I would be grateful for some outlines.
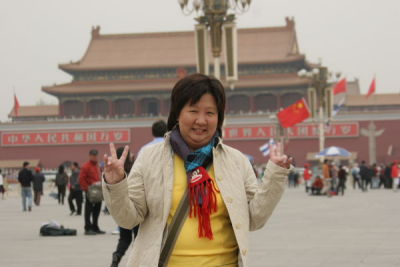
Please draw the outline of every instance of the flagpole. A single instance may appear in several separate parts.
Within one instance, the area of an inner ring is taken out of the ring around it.
[[[284,153],[284,144],[285,142],[284,137],[285,139],[284,133],[284,129],[280,123],[279,124],[279,120],[277,120],[278,130],[279,135],[278,138],[280,139],[278,139],[281,144],[282,151],[281,152],[283,155]]]
[[[14,97],[14,108],[13,106],[14,116],[17,117],[18,117],[18,113],[19,107],[20,107],[19,102],[16,95],[15,91],[15,87],[13,85]]]
[[[15,86],[13,86],[13,93],[14,103],[13,107],[14,115],[17,116],[18,111],[16,109],[16,100],[15,102],[16,98]]]
[[[323,105],[320,104],[319,107],[319,151],[321,151],[324,149],[325,145],[325,141],[324,126],[324,120],[323,109]],[[324,160],[324,158],[322,157],[320,157],[320,161],[323,162]]]

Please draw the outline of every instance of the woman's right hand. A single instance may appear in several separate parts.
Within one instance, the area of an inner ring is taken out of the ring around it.
[[[124,165],[127,155],[128,155],[129,147],[127,146],[124,147],[124,150],[120,158],[118,159],[115,147],[113,143],[110,143],[110,155],[109,157],[106,153],[104,156],[105,167],[104,168],[104,175],[106,182],[110,184],[114,184],[119,182],[124,179],[125,173],[124,169]]]
[[[282,153],[283,149],[283,144],[281,143],[276,144],[278,145],[272,145],[270,155],[270,160],[276,164],[277,165],[283,168],[289,169],[291,164],[292,164],[293,158],[286,155]]]

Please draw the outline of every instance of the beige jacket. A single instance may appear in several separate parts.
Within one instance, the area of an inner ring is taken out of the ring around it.
[[[112,185],[103,183],[103,193],[108,209],[119,226],[130,229],[140,223],[139,232],[128,261],[128,267],[157,267],[161,248],[165,237],[166,224],[171,205],[174,176],[173,163],[173,152],[167,135],[166,141],[146,148],[141,152],[134,164],[128,177],[120,182]],[[282,196],[289,169],[282,168],[271,162],[268,162],[263,183],[258,184],[250,162],[241,152],[220,142],[213,150],[213,162],[216,180],[229,214],[239,248],[239,266],[248,266],[247,256],[249,245],[249,232],[259,229],[264,226]]]

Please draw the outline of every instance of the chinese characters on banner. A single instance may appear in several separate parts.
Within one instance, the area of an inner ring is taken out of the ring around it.
[[[68,145],[91,144],[102,144],[111,142],[118,143],[130,143],[130,129],[114,129],[112,130],[84,130],[62,131],[39,131],[35,132],[31,131],[27,132],[2,132],[1,139],[1,146],[23,146],[46,145]]]
[[[261,139],[276,138],[275,133],[275,127],[276,126],[272,125],[262,126],[233,126],[224,128],[224,140],[236,140],[257,139]],[[325,127],[325,137],[355,137],[359,136],[359,123],[334,123],[329,126]],[[287,128],[287,136],[292,139],[309,138],[318,138],[318,124],[300,124],[292,127]]]
[[[274,136],[275,127],[273,126],[250,126],[246,127],[240,126],[236,126],[238,127],[225,127],[224,130],[224,136],[223,134],[224,139],[263,139],[270,138]]]

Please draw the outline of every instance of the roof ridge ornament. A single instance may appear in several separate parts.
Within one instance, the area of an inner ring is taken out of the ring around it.
[[[93,39],[96,38],[100,37],[100,26],[98,25],[96,26],[92,26],[92,29],[91,34]]]
[[[293,28],[294,30],[295,25],[295,21],[294,17],[285,17],[286,25],[287,28]]]

